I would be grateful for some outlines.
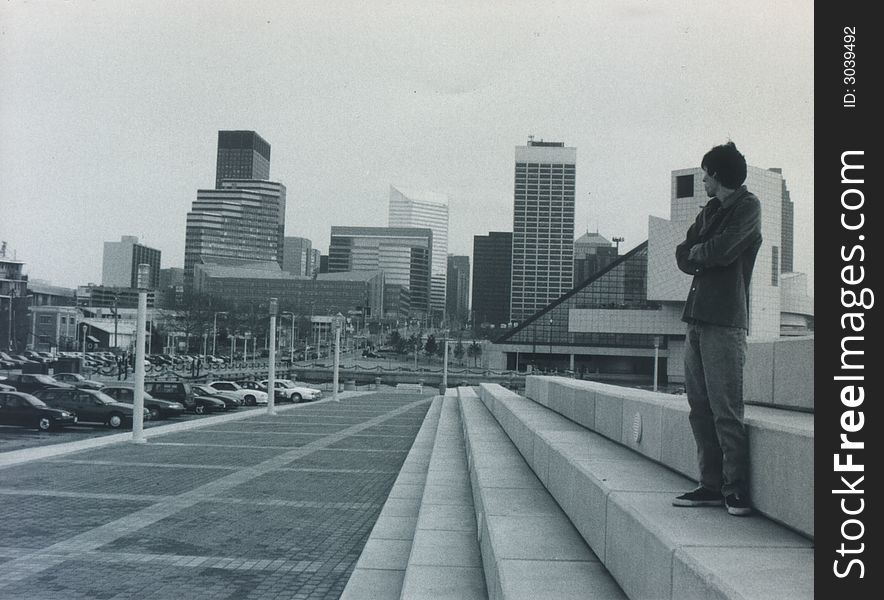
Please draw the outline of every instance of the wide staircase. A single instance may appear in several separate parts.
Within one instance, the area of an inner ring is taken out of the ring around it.
[[[674,496],[696,486],[696,452],[684,397],[557,377],[529,377],[524,396],[495,384],[458,388],[436,398],[344,593],[346,599],[577,599],[784,599],[813,598],[813,402],[771,402],[772,394],[761,399],[766,405],[745,407],[750,438],[753,517],[733,517],[720,507],[681,508],[670,505]]]

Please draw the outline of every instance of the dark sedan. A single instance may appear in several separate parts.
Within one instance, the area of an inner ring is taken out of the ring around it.
[[[191,384],[194,394],[200,397],[206,397],[222,401],[225,406],[224,410],[226,411],[238,409],[242,405],[242,400],[237,396],[229,393],[216,390],[211,387],[197,384]]]
[[[48,388],[37,392],[36,396],[51,407],[66,410],[76,415],[79,422],[90,422],[101,423],[115,429],[125,426],[131,427],[133,419],[133,407],[117,401],[98,390],[78,389],[74,388],[64,389],[54,389]],[[150,412],[145,408],[143,413],[145,420],[150,419]]]
[[[182,403],[175,401],[171,401],[154,398],[149,394],[145,392],[143,395],[144,407],[150,412],[152,420],[164,419],[179,416],[184,413],[185,408]],[[102,387],[101,391],[119,402],[131,405],[134,405],[134,389],[132,386],[120,385],[110,385]]]
[[[60,382],[48,375],[42,374],[10,374],[7,378],[6,383],[15,387],[19,392],[34,393],[40,390],[48,388],[62,388],[75,389],[71,385]]]
[[[71,425],[77,422],[76,416],[66,410],[51,408],[37,398],[29,394],[18,392],[7,392],[0,392],[0,425],[5,425],[33,427],[41,431],[61,428],[66,425]]]
[[[77,388],[94,389],[101,389],[105,385],[98,381],[88,379],[81,374],[73,373],[54,373],[53,378],[60,382],[72,385]]]

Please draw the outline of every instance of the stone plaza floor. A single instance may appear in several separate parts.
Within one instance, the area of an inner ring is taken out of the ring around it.
[[[273,416],[260,409],[237,421],[207,421],[199,428],[149,437],[148,444],[121,443],[0,467],[0,599],[33,600],[214,599],[332,599],[340,596],[427,411],[431,397],[383,392],[348,396],[339,403],[326,401],[289,407]]]

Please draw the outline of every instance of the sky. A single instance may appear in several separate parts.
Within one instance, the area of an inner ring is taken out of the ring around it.
[[[199,189],[214,187],[217,130],[254,129],[272,145],[270,178],[287,186],[286,235],[310,238],[315,247],[327,252],[331,225],[386,226],[390,184],[448,194],[450,209],[449,254],[472,254],[472,236],[512,229],[514,150],[530,137],[577,147],[576,231],[623,237],[621,252],[647,240],[648,216],[669,217],[671,170],[695,167],[710,147],[732,139],[754,167],[781,167],[795,205],[795,270],[813,274],[813,4],[805,0],[728,2],[623,0],[442,2],[357,1],[35,1],[5,0],[0,6],[0,235],[31,277],[67,287],[100,282],[103,244],[129,234],[162,251],[162,267],[183,266],[186,215]]]

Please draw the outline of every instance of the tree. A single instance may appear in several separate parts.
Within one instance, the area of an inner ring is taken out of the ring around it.
[[[465,355],[465,349],[462,340],[458,339],[456,345],[454,349],[454,355],[460,363]]]
[[[468,348],[467,352],[469,357],[473,358],[474,366],[477,366],[477,362],[479,358],[482,354],[482,346],[478,342],[474,341]]]
[[[402,338],[400,334],[397,330],[393,330],[389,335],[387,341],[388,345],[394,348],[399,348]]]
[[[437,347],[437,343],[434,335],[429,335],[424,345],[424,351],[430,358],[436,351]]]

